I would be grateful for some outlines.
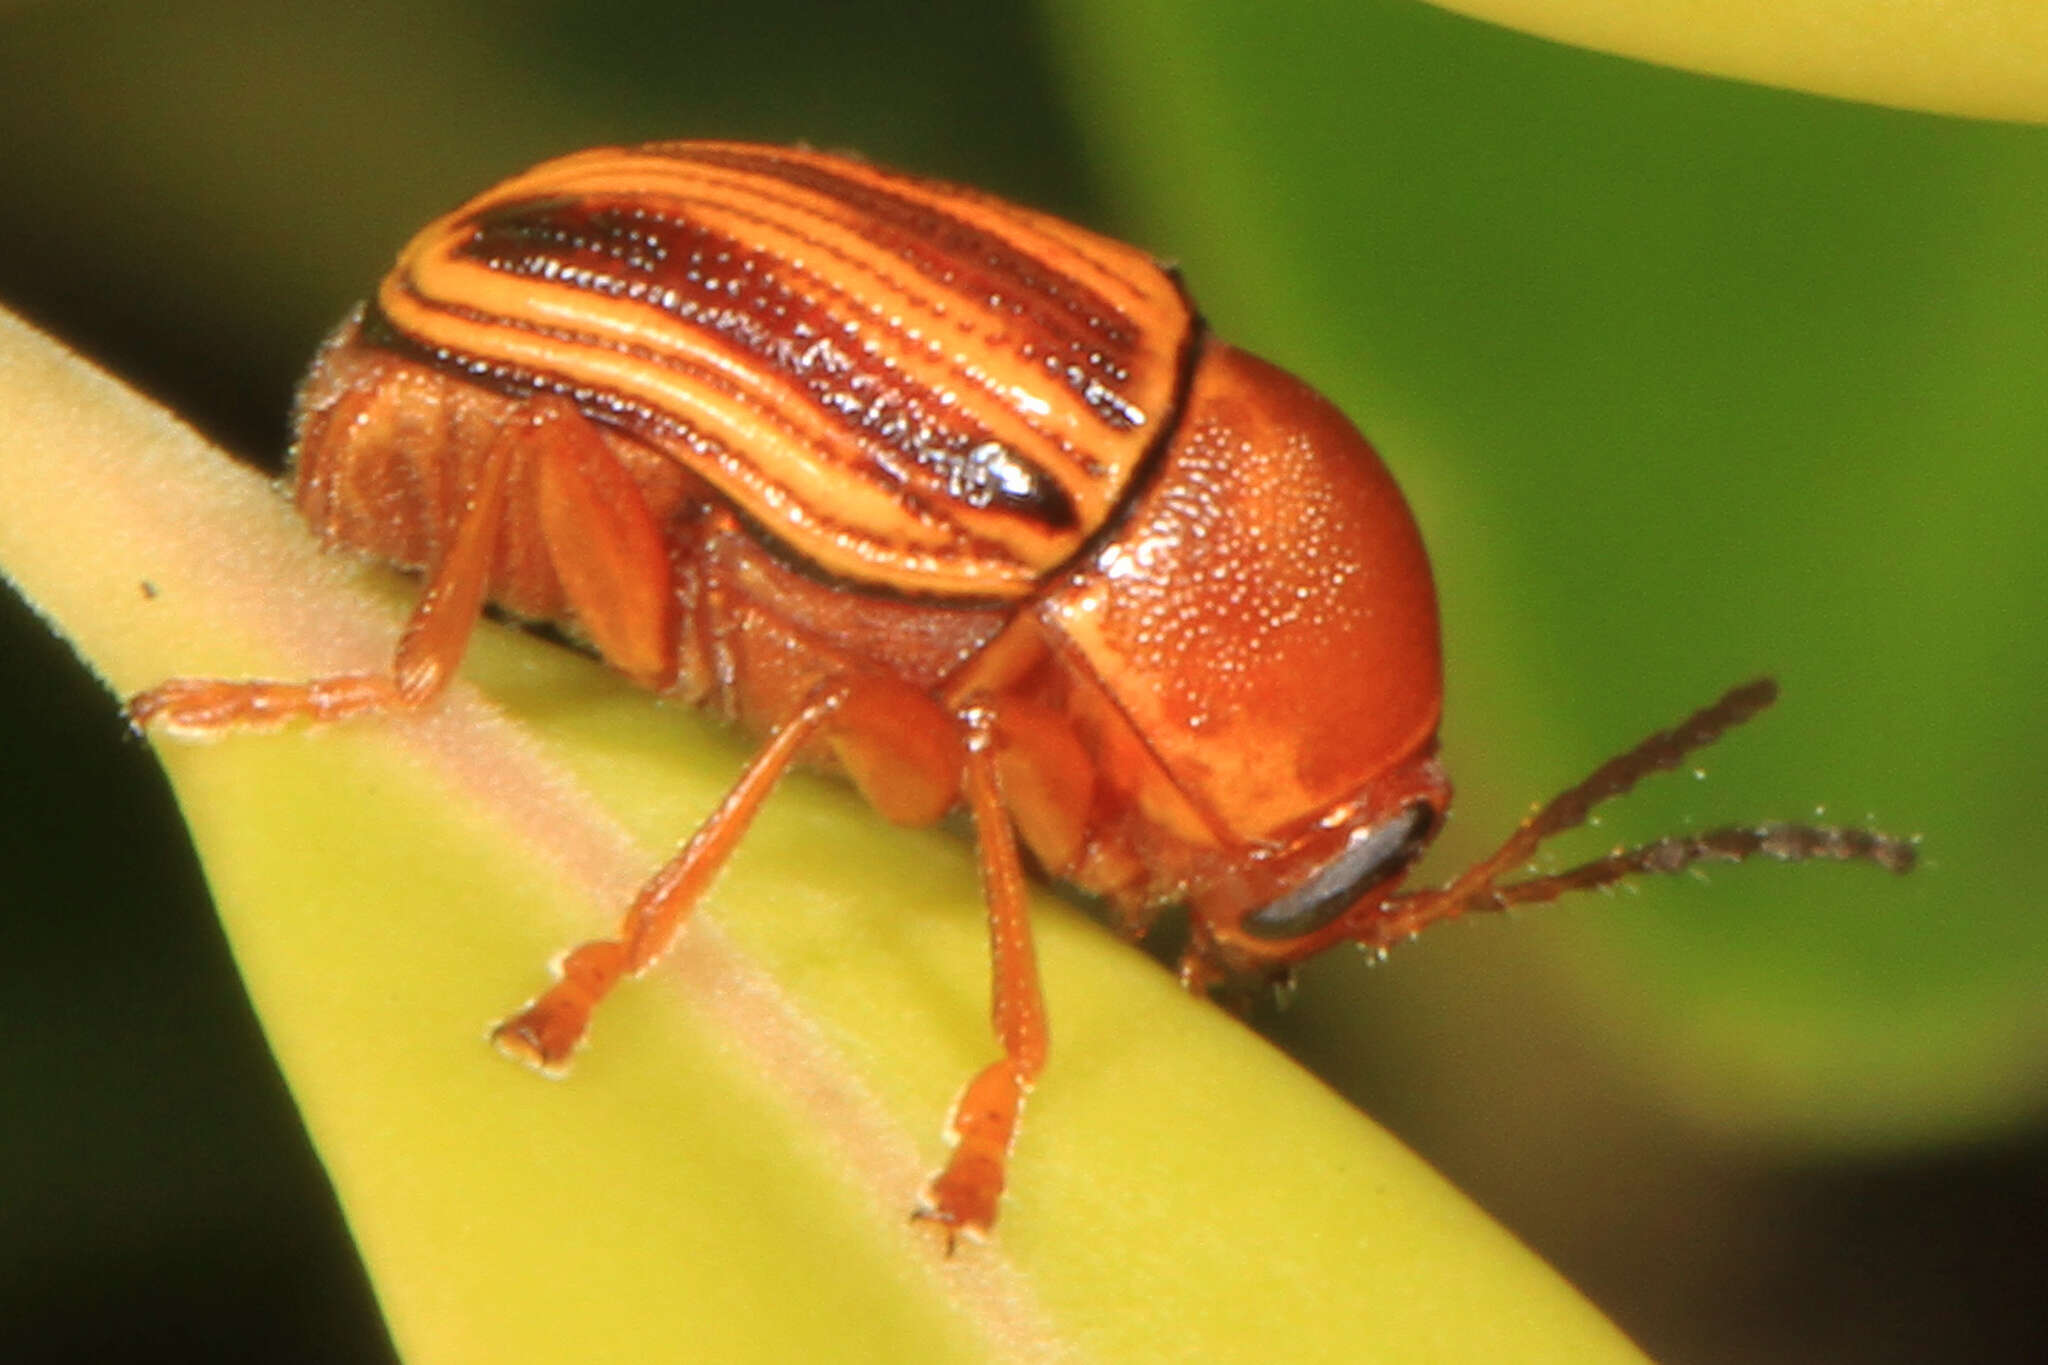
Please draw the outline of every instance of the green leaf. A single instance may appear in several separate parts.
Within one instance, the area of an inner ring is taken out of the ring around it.
[[[955,1088],[990,1054],[981,912],[968,852],[956,837],[887,828],[838,785],[797,777],[779,794],[669,963],[610,1001],[572,1078],[552,1084],[496,1057],[484,1025],[539,987],[548,953],[609,924],[635,884],[731,781],[744,749],[701,717],[653,703],[579,656],[487,626],[452,696],[420,716],[161,746],[253,1001],[335,1185],[400,1348],[413,1361],[1200,1358],[1635,1360],[1631,1347],[1561,1281],[1403,1149],[1221,1012],[1184,997],[1163,972],[1071,908],[1048,900],[1035,913],[1054,1026],[1054,1064],[1030,1106],[997,1239],[948,1259],[908,1214]],[[385,658],[408,590],[388,574],[317,554],[283,498],[167,417],[14,320],[0,319],[0,559],[15,585],[119,693],[173,674],[302,676]]]

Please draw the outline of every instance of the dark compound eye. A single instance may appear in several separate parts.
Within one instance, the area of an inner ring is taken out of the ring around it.
[[[1342,849],[1313,876],[1278,899],[1244,917],[1239,927],[1253,938],[1272,940],[1300,938],[1323,928],[1357,901],[1364,892],[1398,874],[1422,849],[1434,827],[1434,812],[1426,803],[1417,802],[1381,824],[1354,831]]]

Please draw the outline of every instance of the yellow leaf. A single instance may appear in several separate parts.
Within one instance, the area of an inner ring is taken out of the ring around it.
[[[161,746],[252,998],[331,1176],[401,1351],[414,1362],[1120,1360],[1637,1360],[1627,1342],[1553,1274],[1416,1159],[1245,1030],[1068,906],[1046,900],[1035,913],[1052,1009],[1054,1063],[1030,1106],[997,1239],[949,1258],[907,1215],[922,1177],[941,1158],[940,1121],[956,1087],[989,1055],[982,915],[966,846],[944,833],[892,830],[834,783],[794,778],[777,797],[670,962],[609,1001],[574,1076],[552,1084],[498,1058],[482,1039],[486,1024],[541,986],[549,953],[610,924],[634,885],[732,780],[744,748],[698,715],[660,706],[577,655],[487,627],[447,701],[416,717]],[[136,396],[0,313],[0,559],[15,584],[119,693],[180,673],[297,677],[385,659],[409,592],[393,575],[318,554],[277,493]]]
[[[2048,7],[2035,0],[1613,0],[1433,0],[1442,7],[1555,40],[1700,72],[1878,104],[1979,118],[2048,121]]]

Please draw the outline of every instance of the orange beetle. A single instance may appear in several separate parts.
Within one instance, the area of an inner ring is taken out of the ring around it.
[[[1398,893],[1398,879],[1441,824],[1451,791],[1435,757],[1442,688],[1436,601],[1421,537],[1394,480],[1347,419],[1297,379],[1206,334],[1174,274],[1140,251],[998,199],[822,153],[719,142],[591,150],[538,165],[431,223],[321,351],[296,406],[296,500],[325,541],[426,571],[427,584],[388,670],[292,683],[176,679],[132,699],[133,722],[186,732],[419,706],[446,686],[484,602],[564,625],[641,686],[713,707],[767,741],[725,801],[641,891],[615,934],[568,953],[553,986],[495,1030],[501,1048],[544,1069],[566,1066],[602,996],[661,956],[780,775],[797,760],[841,769],[888,819],[927,824],[963,803],[974,817],[990,924],[999,1057],[969,1082],[948,1125],[954,1149],[919,1210],[953,1235],[993,1225],[1020,1106],[1047,1059],[1048,1033],[1026,913],[1019,841],[1044,872],[1098,894],[1133,937],[1176,902],[1192,912],[1183,976],[1191,987],[1272,974],[1345,940],[1382,949],[1436,920],[1713,857],[1863,857],[1903,871],[1912,845],[1863,831],[1768,825],[1665,840],[1560,874],[1503,885],[1541,839],[1770,702],[1772,685],[1756,682],[1611,763],[1526,822],[1499,852],[1439,891]]]

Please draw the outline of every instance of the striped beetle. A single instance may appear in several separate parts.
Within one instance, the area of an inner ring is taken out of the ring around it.
[[[1191,987],[1269,976],[1345,940],[1381,949],[1439,920],[1715,858],[1856,858],[1905,871],[1913,845],[1861,830],[1775,824],[1670,838],[1552,875],[1506,881],[1541,841],[1771,702],[1772,684],[1755,682],[1614,760],[1526,820],[1498,851],[1440,889],[1399,891],[1402,874],[1441,825],[1451,791],[1436,757],[1442,683],[1436,599],[1422,540],[1393,478],[1348,420],[1296,378],[1207,334],[1174,273],[1140,251],[994,197],[814,151],[688,142],[590,150],[535,166],[428,225],[320,352],[296,405],[296,502],[325,542],[425,571],[426,585],[388,669],[294,683],[175,679],[132,699],[133,723],[200,733],[294,717],[323,720],[425,705],[447,685],[484,603],[565,627],[640,686],[712,707],[766,741],[724,802],[644,887],[614,934],[567,953],[552,987],[496,1028],[501,1049],[548,1070],[566,1067],[600,998],[660,957],[783,771],[799,760],[842,770],[889,820],[923,825],[964,804],[974,821],[990,926],[999,1057],[968,1082],[948,1125],[954,1148],[919,1210],[953,1237],[993,1225],[1020,1109],[1048,1054],[1048,1031],[1026,917],[1021,846],[1044,872],[1096,894],[1133,938],[1173,903],[1191,911],[1181,975]]]

